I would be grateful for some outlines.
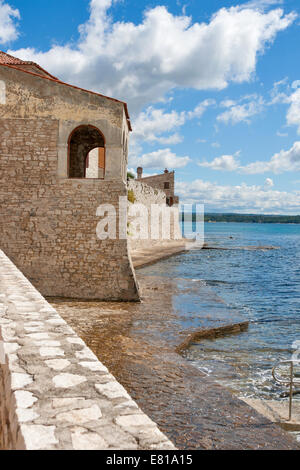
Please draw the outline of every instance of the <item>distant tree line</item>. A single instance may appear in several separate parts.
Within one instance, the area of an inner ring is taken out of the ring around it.
[[[205,222],[224,222],[247,223],[271,223],[294,224],[300,224],[300,215],[291,216],[289,215],[270,215],[248,214],[226,213],[206,213],[204,217]],[[184,221],[189,221],[196,222],[199,218],[196,213],[184,213]]]

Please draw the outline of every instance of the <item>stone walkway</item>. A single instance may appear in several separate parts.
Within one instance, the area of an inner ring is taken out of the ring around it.
[[[165,259],[178,254],[182,253],[186,251],[190,248],[191,243],[187,241],[183,240],[172,240],[170,241],[162,241],[158,243],[144,243],[142,247],[136,248],[131,250],[131,257],[135,270],[155,263],[160,260]]]
[[[245,398],[244,401],[254,408],[260,413],[266,417],[271,421],[277,424],[286,430],[293,432],[300,432],[300,403],[298,399],[293,400],[292,412],[292,416],[291,420],[288,419],[289,415],[289,399],[271,400],[265,400],[249,398]]]
[[[0,449],[25,449],[29,450],[46,449],[174,449],[173,445],[157,427],[153,421],[145,415],[124,389],[84,343],[11,262],[0,250],[0,346],[4,347],[5,355],[0,354],[0,411]]]

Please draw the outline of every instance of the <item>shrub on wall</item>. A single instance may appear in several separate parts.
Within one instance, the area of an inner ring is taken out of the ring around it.
[[[127,180],[134,179],[135,179],[135,175],[134,177],[133,173],[129,172],[127,172]]]
[[[131,188],[129,191],[128,189],[128,201],[132,203],[133,204],[134,204],[136,200],[134,192]]]

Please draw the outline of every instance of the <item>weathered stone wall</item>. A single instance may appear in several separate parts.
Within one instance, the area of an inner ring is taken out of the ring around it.
[[[166,204],[166,194],[161,190],[153,188],[147,184],[137,180],[129,179],[128,184],[128,189],[133,191],[137,202],[146,205],[147,207],[151,207],[151,204]]]
[[[46,119],[54,119],[59,121],[57,174],[61,178],[68,178],[68,140],[73,130],[81,125],[92,125],[101,131],[105,138],[106,158],[106,167],[105,178],[109,180],[116,179],[126,181],[126,158],[128,150],[128,137],[129,131],[123,103],[91,92],[86,91],[51,80],[26,73],[15,69],[0,65],[0,79],[5,85],[5,105],[1,106],[1,118]]]
[[[95,234],[99,220],[96,216],[97,207],[101,204],[112,204],[118,209],[119,197],[128,195],[124,175],[124,152],[122,140],[124,133],[124,111],[121,103],[110,100],[12,69],[0,68],[0,77],[6,84],[4,105],[0,105],[0,247],[13,261],[43,295],[91,299],[138,300],[139,296],[126,239],[100,241]],[[82,123],[97,126],[104,132],[106,147],[106,171],[104,180],[68,179],[65,172],[68,158],[68,138],[72,130]]]
[[[164,192],[168,198],[174,198],[175,184],[175,175],[174,170],[173,172],[169,172],[148,177],[142,178],[139,181],[144,183],[154,188]],[[170,188],[165,188],[165,183],[168,183],[169,187]]]
[[[74,450],[119,449],[131,450],[140,449],[174,449],[173,444],[160,432],[155,423],[146,416],[128,394],[84,343],[4,254],[0,250],[0,449],[35,450]],[[2,347],[5,352],[5,358],[1,353]]]
[[[1,247],[43,295],[95,299],[120,299],[124,300],[137,299],[137,291],[133,272],[128,254],[127,240],[98,240],[96,233],[97,222],[96,211],[99,205],[109,203],[118,207],[119,196],[127,196],[126,185],[116,181],[57,179],[56,173],[57,163],[56,148],[58,125],[56,121],[48,119],[33,120],[25,119],[7,119],[0,122],[0,170],[1,180],[6,182],[0,186],[0,225]]]
[[[180,238],[179,210],[176,206],[171,208],[166,206],[166,195],[164,191],[149,186],[140,180],[136,180],[130,179],[128,183],[128,190],[132,190],[135,200],[134,204],[129,203],[129,227],[128,228],[130,248],[131,250],[142,249],[155,244],[161,245],[162,240],[172,240]],[[136,239],[137,235],[133,221],[134,217],[130,215],[130,213],[136,204],[142,204],[148,209],[148,231],[147,229],[148,239]],[[170,236],[168,239],[164,238],[162,231],[163,222],[162,215],[158,218],[153,218],[151,217],[153,209],[151,205],[159,205],[164,207],[165,220],[170,215]],[[152,239],[153,231],[156,231],[159,235],[158,239]]]

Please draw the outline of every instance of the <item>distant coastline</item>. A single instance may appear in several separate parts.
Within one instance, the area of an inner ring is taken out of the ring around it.
[[[300,215],[291,216],[289,215],[272,215],[250,214],[224,213],[206,213],[204,217],[204,221],[214,223],[214,222],[249,223],[253,223],[268,224],[272,223],[281,224],[300,224]],[[195,213],[184,213],[184,222],[193,222],[200,221],[199,216]],[[183,212],[181,215],[181,220],[183,220]]]

